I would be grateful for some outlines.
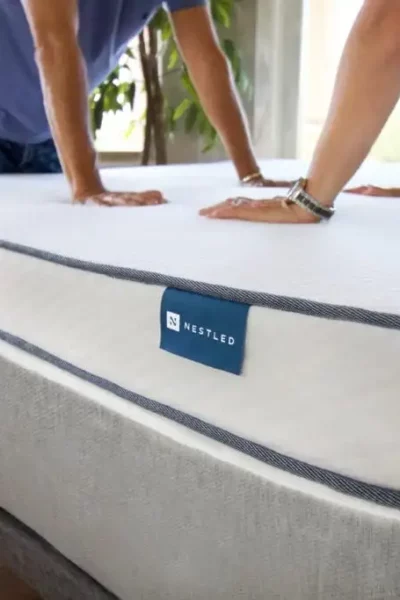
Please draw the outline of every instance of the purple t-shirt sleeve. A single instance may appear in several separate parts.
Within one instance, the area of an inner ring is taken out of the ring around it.
[[[204,6],[207,4],[207,0],[167,0],[165,3],[168,9],[172,12],[195,7],[200,6]]]

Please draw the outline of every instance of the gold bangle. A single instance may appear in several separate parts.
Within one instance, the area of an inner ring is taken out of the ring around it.
[[[259,171],[253,173],[246,176],[241,179],[241,183],[245,184],[250,183],[262,177],[262,174],[260,170],[257,170]]]

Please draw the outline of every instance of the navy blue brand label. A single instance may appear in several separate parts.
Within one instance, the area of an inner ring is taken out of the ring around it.
[[[242,372],[245,348],[246,331],[249,306],[245,304],[232,302],[168,288],[164,293],[161,305],[161,349],[190,360],[221,370],[238,375]]]

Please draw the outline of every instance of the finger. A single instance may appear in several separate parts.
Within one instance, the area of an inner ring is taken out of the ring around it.
[[[139,204],[140,200],[138,195],[135,196],[131,194],[127,195],[114,193],[105,193],[96,196],[92,196],[84,200],[81,204],[88,204],[92,203],[99,206],[106,207],[112,207],[135,206]]]
[[[295,182],[294,181],[280,180],[264,180],[263,187],[280,188],[288,188],[293,187],[293,186]]]
[[[254,200],[248,204],[249,208],[255,209],[259,209],[263,208],[270,209],[276,207],[278,208],[281,207],[283,202],[287,199],[283,197],[274,197],[274,198],[255,200]]]
[[[229,207],[233,211],[237,211],[241,207],[245,206],[251,209],[259,209],[263,207],[270,208],[274,203],[278,206],[280,206],[282,202],[283,198],[277,197],[272,199],[256,200],[247,198],[229,199],[225,202],[202,209],[198,212],[202,216],[208,216],[218,211]],[[241,200],[241,202],[237,201]]]
[[[389,191],[385,192],[386,191],[381,188],[380,188],[373,186],[368,186],[363,193],[363,195],[370,196],[375,196],[382,197],[389,194]]]
[[[271,215],[271,211],[267,210],[254,210],[254,208],[248,206],[242,207],[235,207],[225,206],[227,207],[220,208],[207,215],[209,219],[234,220],[248,221],[255,222],[270,222]]]
[[[200,210],[199,213],[202,216],[206,216],[210,213],[214,212],[215,210],[222,209],[226,207],[230,207],[235,208],[239,206],[247,205],[249,206],[256,201],[246,197],[237,197],[235,198],[230,198],[218,204],[210,206]]]
[[[148,191],[141,192],[137,195],[139,195],[147,200],[154,200],[160,202],[158,203],[162,203],[164,200],[163,194],[160,191],[156,190],[150,190]]]
[[[312,214],[305,211],[299,207],[294,205],[288,205],[284,206],[278,202],[273,202],[267,207],[259,207],[258,210],[252,207],[246,206],[236,208],[228,207],[221,208],[216,210],[207,216],[213,219],[236,219],[245,221],[281,224],[302,223],[314,223],[319,221]]]
[[[226,200],[218,204],[209,206],[204,208],[200,210],[200,215],[205,216],[206,216],[214,211],[224,207],[227,206],[230,201],[231,200]]]
[[[137,193],[126,193],[121,194],[118,194],[118,203],[119,201],[121,206],[140,206],[146,203],[145,199],[141,194]]]
[[[150,199],[146,199],[140,203],[140,206],[159,206],[163,204],[165,204],[168,202],[164,199],[154,198],[148,198]]]
[[[162,204],[167,204],[167,200],[161,196],[162,197],[155,196],[152,198],[148,198],[145,203],[146,205],[157,206],[161,205]]]
[[[367,186],[363,185],[365,186],[360,186],[352,188],[349,188],[345,190],[345,193],[354,194],[365,195],[371,187],[372,186]]]
[[[206,217],[213,219],[239,220],[248,221],[253,221],[258,222],[267,219],[268,211],[255,210],[253,207],[247,205],[243,206],[235,206],[225,205],[225,206],[216,208],[207,213]]]
[[[400,189],[396,188],[383,188],[375,186],[369,186],[366,190],[364,194],[365,195],[377,197],[399,197],[400,195]]]
[[[395,190],[382,188],[377,186],[367,185],[369,186],[360,186],[355,188],[351,188],[344,191],[347,193],[357,194],[359,195],[379,197],[387,197],[396,195]]]
[[[130,194],[126,194],[127,203],[132,204],[139,206],[154,205],[158,205],[166,203],[166,201],[163,197],[161,193],[157,192],[142,192],[144,193]]]
[[[152,191],[148,192],[138,193],[128,192],[108,193],[92,198],[98,204],[106,206],[141,206],[149,204],[160,204],[165,202],[160,192]]]
[[[139,207],[151,205],[159,205],[165,203],[166,201],[157,197],[144,197],[139,194],[109,194],[91,198],[90,200],[101,206],[112,207]]]
[[[118,207],[131,207],[140,206],[142,203],[140,196],[131,194],[127,195],[123,195],[117,194],[119,195],[111,195],[107,196],[104,200],[109,206]]]
[[[167,203],[165,202],[167,201],[154,198],[140,198],[134,205],[141,207],[150,206],[158,206]]]
[[[122,206],[125,204],[122,204],[122,200],[114,196],[104,194],[99,196],[94,196],[88,199],[86,203],[93,203],[99,206],[106,207],[113,207]]]

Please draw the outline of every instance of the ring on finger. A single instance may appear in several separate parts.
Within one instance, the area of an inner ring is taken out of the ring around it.
[[[294,202],[290,200],[287,198],[282,198],[281,203],[282,207],[286,210],[287,210],[294,205]]]
[[[236,197],[231,200],[231,205],[235,207],[242,206],[243,204],[247,204],[251,201],[249,198],[245,197]]]

